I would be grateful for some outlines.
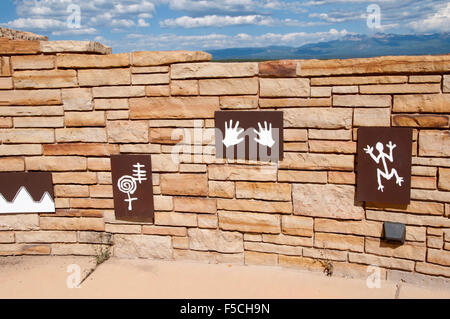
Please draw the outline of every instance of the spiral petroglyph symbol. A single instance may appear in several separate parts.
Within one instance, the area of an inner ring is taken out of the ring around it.
[[[124,200],[129,203],[128,208],[129,211],[133,210],[132,209],[132,202],[133,200],[137,200],[137,198],[132,198],[129,194],[133,195],[137,188],[137,184],[135,178],[131,176],[125,175],[119,179],[117,184],[118,188],[121,192],[126,193],[128,197],[129,198]]]

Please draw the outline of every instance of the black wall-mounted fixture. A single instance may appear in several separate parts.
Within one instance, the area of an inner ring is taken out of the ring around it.
[[[388,222],[384,222],[383,227],[383,231],[384,235],[383,239],[387,241],[396,242],[403,244],[405,240],[406,229],[405,228],[405,224],[401,223]]]

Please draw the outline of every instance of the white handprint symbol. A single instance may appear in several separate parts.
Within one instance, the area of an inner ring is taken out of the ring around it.
[[[245,139],[243,138],[239,138],[239,136],[243,131],[244,133],[244,129],[240,129],[238,132],[239,122],[238,120],[234,128],[233,125],[233,120],[230,120],[229,127],[225,121],[225,137],[223,140],[223,144],[227,147],[239,144],[240,143]]]
[[[259,131],[254,130],[258,137],[254,139],[258,143],[262,145],[267,146],[270,148],[276,143],[273,139],[272,134],[272,125],[273,124],[269,123],[269,128],[267,127],[267,123],[265,120],[264,125],[264,129],[258,121]]]

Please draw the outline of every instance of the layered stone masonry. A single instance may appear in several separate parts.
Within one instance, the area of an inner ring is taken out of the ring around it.
[[[209,54],[202,52],[141,52],[110,54],[110,49],[97,43],[20,41],[1,39],[0,44],[0,171],[51,171],[53,176],[57,214],[0,215],[0,255],[96,255],[101,247],[113,243],[114,256],[273,265],[323,271],[321,260],[333,262],[334,274],[367,277],[367,265],[381,266],[383,278],[397,278],[409,274],[450,278],[450,56],[384,57],[367,59],[282,61],[233,63],[213,63]],[[414,127],[411,204],[405,207],[355,202],[355,165],[357,130],[361,126],[391,126]],[[275,169],[268,164],[244,161],[228,162],[214,157],[214,112],[219,110],[282,110],[284,114],[284,158]],[[123,153],[152,154],[155,212],[154,224],[115,221],[109,155]],[[400,247],[381,241],[383,220],[406,223],[406,243]],[[172,161],[172,154],[187,131],[192,138],[198,125],[202,128],[202,141],[189,140],[179,163]]]

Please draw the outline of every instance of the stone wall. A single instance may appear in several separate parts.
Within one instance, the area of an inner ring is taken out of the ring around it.
[[[383,278],[415,274],[450,278],[450,56],[383,57],[370,59],[279,61],[255,63],[211,63],[209,54],[201,52],[141,52],[110,54],[111,50],[97,43],[18,41],[2,39],[0,43],[1,64],[0,83],[0,171],[52,171],[57,210],[57,214],[0,215],[0,255],[96,255],[101,247],[111,243],[114,256],[273,265],[323,271],[323,261],[332,262],[335,275],[367,276],[367,265],[379,265]],[[355,202],[355,160],[357,128],[361,126],[401,126],[414,128],[411,204],[407,208]],[[284,110],[284,158],[276,169],[264,163],[240,161],[226,163],[214,157],[214,114],[215,110]],[[154,224],[117,221],[114,216],[109,155],[121,153],[151,153],[156,212]],[[381,241],[383,220],[406,223],[406,243],[398,247]],[[185,147],[178,164],[170,156],[186,131],[193,135],[199,124],[202,138]]]

